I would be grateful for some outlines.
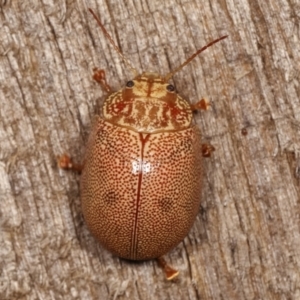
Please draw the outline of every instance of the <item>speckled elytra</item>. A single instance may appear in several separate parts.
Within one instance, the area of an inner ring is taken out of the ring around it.
[[[67,155],[60,156],[58,163],[61,168],[82,171],[80,188],[83,214],[88,227],[97,240],[106,248],[119,257],[131,260],[140,260],[157,259],[169,280],[177,276],[178,272],[166,264],[162,256],[176,246],[188,233],[195,220],[199,208],[202,185],[202,156],[209,156],[211,148],[201,144],[200,130],[193,122],[193,111],[200,109],[207,109],[209,103],[202,99],[193,106],[176,92],[174,86],[167,81],[202,51],[226,37],[222,36],[200,49],[177,68],[165,76],[147,72],[140,74],[123,55],[93,11],[89,9],[103,32],[119,55],[134,74],[134,78],[126,83],[125,87],[116,92],[112,91],[106,80],[104,70],[94,69],[94,78],[109,94],[104,103],[101,116],[97,116],[90,135],[83,165],[75,165]]]

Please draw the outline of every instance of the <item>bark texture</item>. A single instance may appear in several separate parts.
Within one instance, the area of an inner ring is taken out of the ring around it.
[[[300,126],[299,73],[300,3],[295,0],[212,0],[208,1],[186,0],[143,0],[121,1],[116,0],[18,1],[3,0],[0,4],[0,223],[0,299],[190,299],[237,300],[300,299]],[[165,74],[172,70],[198,49],[217,37],[228,34],[229,38],[213,46],[174,76],[173,81],[178,91],[193,103],[205,96],[211,100],[211,111],[198,113],[195,120],[202,132],[204,140],[210,142],[216,149],[211,158],[206,159],[202,203],[194,226],[186,238],[165,258],[181,272],[177,281],[168,283],[154,261],[132,263],[119,259],[101,247],[91,235],[84,224],[80,204],[78,175],[58,170],[55,157],[66,152],[77,161],[81,161],[93,117],[106,95],[91,78],[93,67],[106,69],[109,84],[116,90],[132,77],[87,10],[88,6],[94,10],[132,64],[141,71],[153,71]]]

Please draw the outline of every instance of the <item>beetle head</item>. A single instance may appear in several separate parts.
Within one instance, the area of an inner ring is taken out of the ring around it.
[[[145,72],[135,77],[134,79],[127,82],[125,91],[129,93],[138,97],[156,98],[167,102],[174,101],[176,95],[174,86],[166,82],[163,77],[156,73],[151,73]]]

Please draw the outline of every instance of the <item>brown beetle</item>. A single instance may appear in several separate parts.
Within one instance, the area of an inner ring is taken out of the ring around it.
[[[198,212],[202,185],[202,151],[206,157],[213,148],[202,147],[200,131],[192,122],[194,109],[207,109],[208,103],[202,99],[195,105],[191,105],[176,93],[174,86],[168,83],[169,79],[201,52],[210,46],[228,36],[223,36],[200,49],[175,70],[164,77],[151,72],[139,75],[123,55],[92,10],[90,10],[103,32],[124,61],[136,75],[133,80],[128,81],[125,87],[119,91],[112,93],[106,81],[104,71],[95,69],[94,77],[110,95],[104,103],[102,116],[97,116],[87,145],[81,180],[82,211],[88,227],[100,243],[119,257],[132,260],[144,260],[157,258],[164,270],[168,279],[173,279],[179,273],[167,265],[161,256],[165,254],[178,244],[188,234]],[[81,166],[73,164],[68,156],[64,155],[59,160],[60,168],[81,170]]]

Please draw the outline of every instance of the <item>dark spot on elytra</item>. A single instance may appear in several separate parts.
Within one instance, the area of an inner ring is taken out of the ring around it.
[[[110,191],[106,192],[104,196],[104,200],[106,203],[111,205],[116,203],[118,199],[118,195],[113,191]]]
[[[169,198],[162,198],[158,200],[159,207],[160,207],[162,211],[166,212],[170,212],[168,211],[172,210],[174,202],[173,199]]]

